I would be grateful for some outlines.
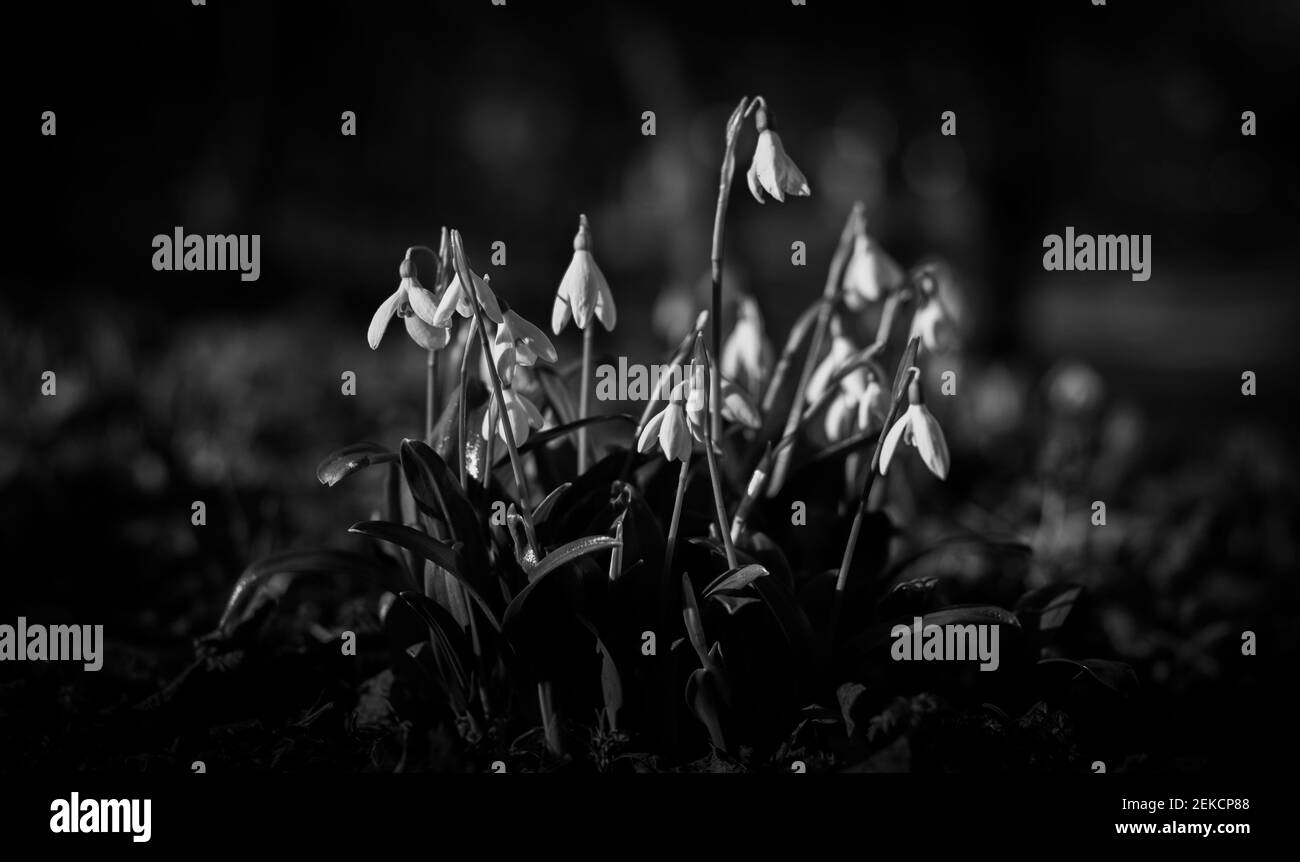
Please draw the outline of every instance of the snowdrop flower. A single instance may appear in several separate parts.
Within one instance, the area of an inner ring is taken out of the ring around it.
[[[591,252],[592,240],[587,217],[580,214],[580,224],[573,241],[574,255],[558,289],[552,313],[552,331],[558,336],[572,318],[580,330],[586,330],[593,315],[603,324],[607,331],[615,327],[617,318],[616,309],[609,286]]]
[[[936,420],[924,405],[916,369],[910,369],[913,376],[908,388],[909,406],[887,434],[882,444],[879,468],[882,475],[886,474],[900,440],[914,446],[929,470],[940,479],[946,478],[950,463],[950,456],[942,430]]]
[[[765,104],[760,98],[755,100],[759,106],[755,111],[755,125],[758,132],[758,141],[751,165],[747,173],[747,181],[752,194],[759,203],[764,203],[763,190],[780,202],[784,202],[786,195],[810,196],[810,188],[804,175],[786,153],[779,135],[772,129]]]
[[[511,383],[516,365],[531,367],[540,359],[553,364],[557,359],[557,354],[549,339],[538,328],[505,305],[502,311],[503,321],[498,327],[492,346],[493,359],[497,364],[498,371],[504,383]]]
[[[720,381],[720,395],[722,402],[721,416],[728,421],[736,422],[752,429],[759,429],[762,425],[761,414],[749,393],[724,375]],[[704,412],[705,394],[705,378],[700,364],[692,363],[692,375],[686,382],[688,386],[688,395],[686,403],[687,416],[693,433],[698,439],[703,439],[704,422],[707,418]]]
[[[473,315],[474,307],[462,284],[459,273],[457,273],[438,303],[434,318],[431,322],[438,326],[450,327],[454,312],[467,319]],[[501,323],[503,318],[497,299],[489,285],[488,280],[471,271],[476,296],[488,319],[495,323]]]
[[[373,349],[377,349],[391,319],[395,315],[405,319],[406,328],[413,341],[427,350],[439,350],[448,343],[449,334],[444,324],[438,324],[436,314],[438,302],[434,294],[422,286],[418,279],[416,266],[408,257],[402,261],[399,270],[400,281],[397,290],[381,304],[373,316],[368,329],[368,344]]]
[[[751,392],[759,391],[771,369],[773,358],[773,346],[765,336],[762,318],[755,300],[749,296],[745,296],[739,305],[735,327],[724,344],[721,356],[721,370],[724,377],[735,381],[741,387]]]
[[[869,302],[877,301],[886,293],[897,290],[904,283],[904,272],[894,259],[869,237],[863,228],[855,237],[853,249],[845,270],[843,285],[846,304],[851,310],[859,310]]]
[[[954,346],[956,339],[955,327],[939,295],[938,283],[932,272],[924,271],[916,279],[917,285],[918,307],[913,318],[909,338],[920,336],[923,347],[933,352],[942,352]]]
[[[682,380],[673,388],[666,406],[648,421],[638,440],[638,451],[648,453],[658,444],[668,460],[687,462],[691,455],[693,439],[703,439],[694,435],[694,431],[688,422],[684,405],[686,401],[689,380]]]
[[[857,351],[851,341],[842,334],[838,319],[832,319],[831,330],[832,337],[829,352],[817,366],[810,378],[806,391],[806,397],[809,403],[814,403],[824,394],[833,376]],[[859,369],[849,374],[838,383],[841,389],[855,400],[864,392],[869,381],[866,369]]]
[[[544,422],[541,413],[528,397],[515,391],[510,385],[503,385],[502,395],[515,446],[521,445],[529,436],[533,428],[542,429]],[[506,440],[504,422],[498,422],[499,412],[496,397],[491,397],[489,409],[485,412],[482,428],[482,437],[487,438],[491,435],[493,426],[497,426],[497,431],[502,440]]]
[[[861,394],[855,395],[848,391],[842,391],[830,402],[825,417],[825,428],[828,439],[835,441],[859,432],[869,433],[884,426],[889,409],[889,395],[872,374],[870,380]]]

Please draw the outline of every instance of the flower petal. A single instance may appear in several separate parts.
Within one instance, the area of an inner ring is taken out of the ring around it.
[[[553,333],[558,336],[572,318],[570,307],[564,293],[562,284],[561,290],[557,295],[553,306],[552,313],[551,324]]]
[[[607,331],[612,331],[615,327],[617,320],[617,313],[612,294],[602,273],[595,264],[593,258],[593,269],[599,278],[599,282],[594,311],[595,315]]]
[[[826,411],[824,419],[824,429],[829,440],[838,441],[849,433],[849,424],[846,420],[850,418],[850,409],[847,398],[843,392],[832,399]]]
[[[516,398],[522,409],[529,427],[539,429],[543,427],[545,423],[542,414],[533,402],[526,396],[521,393],[517,393]]]
[[[638,440],[638,451],[644,454],[652,450],[657,442],[660,427],[665,417],[666,409],[655,414],[646,424]]]
[[[913,441],[924,463],[939,479],[945,479],[949,468],[949,453],[941,427],[927,408],[922,405],[910,405],[907,412],[912,415]]]
[[[379,306],[372,318],[368,330],[368,344],[373,349],[377,349],[380,342],[392,317],[405,299],[405,291],[401,286]]]
[[[406,330],[415,343],[426,350],[439,350],[447,345],[449,338],[449,331],[445,328],[430,325],[414,314],[410,314],[405,319]]]
[[[462,302],[462,289],[458,275],[451,282],[439,301],[433,317],[429,322],[436,326],[449,327],[451,323],[453,315],[458,309]]]
[[[418,279],[412,278],[402,280],[412,309],[425,323],[437,326],[443,325],[437,322],[438,302],[433,293],[422,286]]]
[[[597,290],[592,271],[594,262],[590,252],[585,250],[575,250],[573,257],[561,283],[561,291],[565,291],[568,297],[574,320],[579,328],[585,330],[590,323],[597,297]]]
[[[664,411],[665,417],[659,432],[659,442],[668,460],[687,461],[690,456],[692,445],[692,436],[688,427],[686,417],[681,407],[670,405]]]
[[[762,420],[758,409],[746,391],[724,376],[721,382],[721,395],[723,402],[723,416],[731,421],[739,423],[752,429],[762,428]]]
[[[505,312],[503,327],[518,345],[522,344],[527,347],[527,351],[520,350],[520,364],[532,365],[534,357],[540,357],[546,361],[554,363],[557,359],[557,353],[549,339],[540,329],[513,311]],[[527,352],[527,361],[523,361]]]
[[[503,316],[495,294],[487,282],[476,274],[472,274],[477,298],[488,319],[498,324],[503,323]]]
[[[888,432],[882,444],[879,470],[881,475],[885,475],[899,443],[911,420],[910,411],[903,414]]]
[[[761,204],[766,203],[757,176],[757,152],[754,161],[753,160],[746,174],[747,182],[752,195]]]

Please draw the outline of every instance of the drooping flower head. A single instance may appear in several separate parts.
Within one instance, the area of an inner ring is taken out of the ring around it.
[[[758,140],[752,162],[746,176],[751,193],[760,204],[764,203],[763,190],[780,202],[784,202],[786,195],[810,196],[810,189],[805,176],[786,153],[780,137],[772,127],[766,104],[762,97],[756,97],[755,102],[755,126],[758,133]]]
[[[550,341],[537,327],[512,310],[504,300],[499,300],[502,304],[502,322],[498,327],[492,345],[492,354],[503,382],[508,383],[512,382],[516,365],[531,367],[539,360],[554,363],[557,359],[557,353]]]
[[[423,287],[418,278],[418,270],[407,253],[399,268],[399,285],[396,291],[382,303],[373,316],[368,329],[368,344],[373,349],[377,349],[391,319],[395,315],[403,318],[409,335],[418,345],[428,350],[440,349],[448,344],[449,334],[444,324],[437,323],[438,300],[432,292]]]
[[[764,333],[763,321],[756,302],[751,296],[745,296],[739,304],[735,326],[724,344],[721,356],[721,367],[724,378],[729,378],[742,388],[752,393],[760,390],[770,372],[773,360],[773,346]]]
[[[638,452],[649,453],[658,444],[666,459],[687,462],[690,458],[694,438],[702,441],[702,437],[697,437],[687,419],[685,406],[690,384],[689,378],[678,382],[671,391],[667,404],[647,422],[638,440]]]
[[[474,305],[464,287],[458,271],[438,303],[433,323],[440,326],[450,327],[454,313],[466,318],[472,317]],[[495,323],[501,323],[502,316],[498,301],[486,279],[470,271],[475,289],[475,294],[487,318]]]
[[[533,429],[541,429],[545,422],[539,410],[527,396],[515,391],[513,387],[504,385],[501,392],[506,410],[506,416],[516,447],[525,442]],[[491,435],[494,425],[503,442],[507,439],[503,422],[499,421],[499,413],[497,399],[492,397],[483,418],[482,435],[486,439]]]
[[[956,346],[957,336],[955,324],[941,296],[939,281],[932,267],[927,266],[921,269],[912,280],[916,286],[918,304],[908,338],[919,336],[924,347],[933,352],[943,352]]]
[[[617,319],[616,308],[607,282],[592,254],[592,238],[587,217],[583,214],[573,241],[574,255],[563,277],[553,306],[552,319],[553,334],[558,335],[572,318],[580,329],[586,330],[594,314],[608,331],[615,327]]]
[[[937,421],[923,403],[918,370],[914,368],[908,370],[911,377],[908,387],[909,406],[888,432],[882,444],[879,468],[881,475],[886,474],[900,441],[914,446],[929,470],[940,479],[946,478],[950,463],[949,451],[942,430]]]
[[[843,282],[845,302],[850,309],[859,310],[869,302],[875,302],[888,293],[896,290],[904,283],[905,275],[898,263],[868,235],[865,229],[865,220],[860,220],[856,227],[853,249],[845,270]]]

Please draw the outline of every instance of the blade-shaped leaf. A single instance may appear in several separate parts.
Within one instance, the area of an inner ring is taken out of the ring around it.
[[[690,642],[701,662],[706,668],[709,664],[709,652],[700,611],[689,576],[684,572],[682,576],[683,610],[683,617]]]
[[[767,576],[770,572],[764,567],[757,564],[741,565],[724,573],[717,578],[704,590],[703,594],[707,599],[720,590],[739,590],[748,585],[757,578]]]
[[[621,544],[615,539],[608,536],[589,536],[565,544],[547,554],[530,574],[530,579],[534,582],[563,565],[579,557],[606,549],[613,548]]]
[[[451,541],[462,544],[461,553],[465,561],[465,572],[484,573],[489,571],[487,552],[483,542],[478,514],[446,462],[432,449],[421,441],[404,440],[401,447],[401,462],[412,496],[423,513],[446,524]]]
[[[446,571],[456,578],[480,608],[494,629],[500,633],[500,623],[491,608],[463,572],[464,562],[456,549],[412,527],[379,521],[354,524],[349,531],[391,543],[411,551]]]
[[[462,712],[468,711],[468,695],[470,680],[466,667],[469,661],[470,649],[464,633],[449,612],[436,602],[421,593],[406,591],[398,596],[429,627],[434,661],[456,709]]]
[[[411,588],[412,584],[397,567],[368,555],[346,550],[316,549],[312,550],[291,550],[271,555],[255,562],[246,568],[234,586],[218,623],[218,630],[223,631],[233,622],[241,618],[261,587],[276,575],[294,576],[302,574],[341,573],[358,574],[386,589],[395,592]],[[288,581],[284,580],[283,585],[287,587]]]
[[[327,455],[319,464],[316,470],[316,476],[322,484],[333,486],[347,476],[374,464],[396,462],[398,458],[397,454],[378,444],[363,442],[343,447]]]
[[[551,512],[557,502],[565,491],[573,485],[569,482],[565,482],[552,490],[538,505],[534,510],[532,516],[535,525],[545,522],[547,517]]]
[[[502,618],[502,630],[511,628],[529,600],[539,586],[549,575],[582,556],[620,545],[616,540],[607,536],[591,536],[571,542],[549,553],[529,575],[530,581],[511,601]]]

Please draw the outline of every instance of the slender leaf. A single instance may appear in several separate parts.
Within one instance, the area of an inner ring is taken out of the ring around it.
[[[380,521],[373,521],[354,524],[348,531],[395,544],[413,552],[449,573],[463,586],[482,611],[495,631],[500,632],[501,626],[491,608],[463,572],[464,562],[456,549],[412,527]]]
[[[344,573],[357,574],[390,591],[399,592],[412,586],[410,580],[396,567],[370,555],[345,550],[316,549],[312,550],[293,550],[277,553],[256,561],[246,568],[234,586],[218,623],[218,631],[225,631],[232,622],[243,619],[260,589],[276,575],[294,576],[302,574]],[[289,581],[281,578],[282,589],[287,588]]]
[[[332,486],[353,473],[375,464],[397,462],[398,455],[378,444],[363,442],[343,447],[327,455],[319,464],[316,470],[316,476],[323,485]]]

